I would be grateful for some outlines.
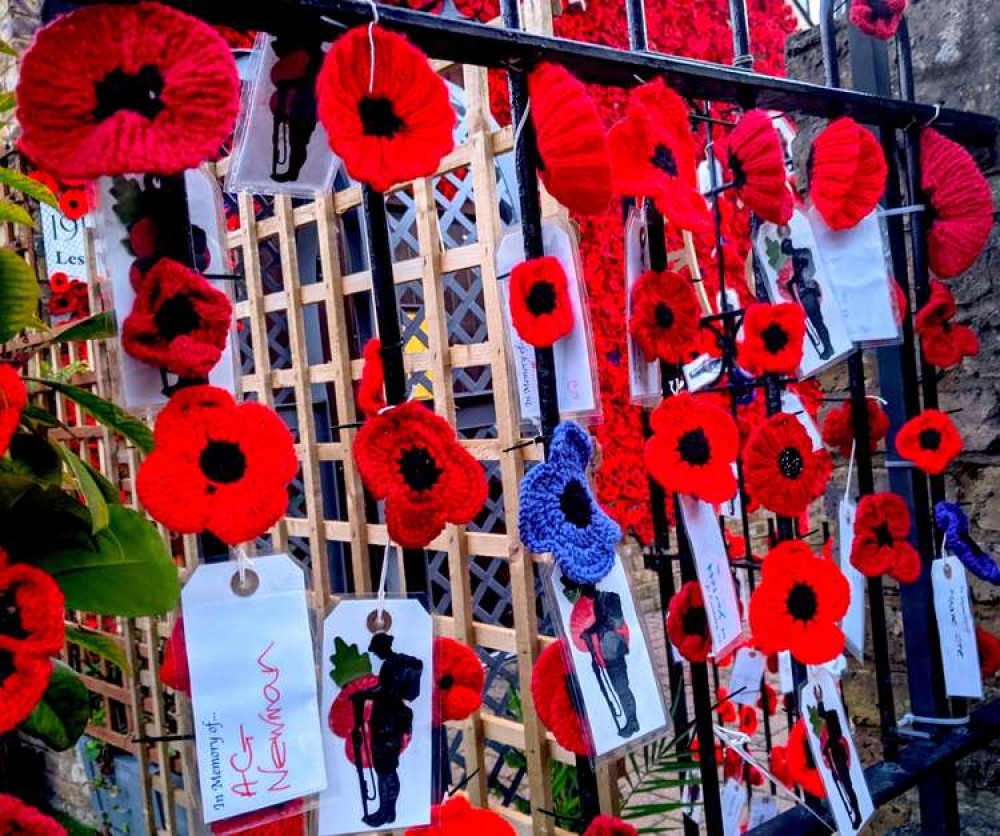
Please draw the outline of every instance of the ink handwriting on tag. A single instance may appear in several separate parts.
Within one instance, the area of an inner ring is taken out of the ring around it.
[[[946,693],[951,697],[965,697],[981,699],[983,694],[978,652],[975,634],[975,622],[971,610],[968,585],[965,570],[959,559],[951,555],[946,555],[932,563],[932,581],[934,605],[943,661]]]

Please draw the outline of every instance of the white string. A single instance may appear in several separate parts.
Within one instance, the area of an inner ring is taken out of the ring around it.
[[[393,547],[390,539],[386,545],[381,566],[380,577],[377,595],[377,624],[381,627],[383,620],[384,603],[386,594],[387,577],[390,553]]]
[[[368,27],[368,37],[370,52],[370,67],[369,94],[373,93],[375,74],[375,47],[373,30],[375,25],[379,22],[379,12],[375,0],[368,0],[369,5],[371,6],[373,18]]]
[[[252,568],[252,562],[244,549],[240,546],[232,547],[232,551],[236,559],[237,569],[239,577],[240,588],[245,588],[246,584],[246,574],[248,569]]]
[[[961,726],[969,724],[970,720],[969,716],[955,718],[935,717],[929,717],[907,713],[902,716],[897,722],[897,726],[902,727],[909,726],[915,723],[919,723],[931,725],[950,726]]]
[[[530,113],[531,104],[530,98],[515,129],[513,140],[513,152],[516,159],[517,150],[520,137],[523,129],[526,123]]]
[[[866,395],[867,398],[875,400],[883,406],[888,406],[888,401],[884,398],[877,395],[873,395],[869,394],[870,395]]]
[[[856,444],[856,439],[852,439],[852,444],[846,481],[844,495],[844,501],[846,502],[849,498],[850,489],[851,485],[855,460]]]

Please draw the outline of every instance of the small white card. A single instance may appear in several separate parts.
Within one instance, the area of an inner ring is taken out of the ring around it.
[[[742,784],[736,780],[731,778],[726,781],[721,794],[721,803],[724,832],[725,836],[739,836],[743,812],[746,800],[746,794]]]
[[[789,694],[794,692],[794,680],[792,662],[792,658],[789,651],[779,651],[778,656],[779,680],[781,690],[783,694]]]
[[[687,495],[679,495],[681,509],[688,538],[704,600],[713,646],[713,655],[717,658],[722,658],[742,639],[743,633],[736,592],[731,573],[723,539],[713,506]]]
[[[743,647],[736,652],[731,675],[728,693],[732,702],[747,705],[756,705],[760,697],[762,679],[766,662],[766,655],[752,648]]]
[[[624,247],[625,261],[626,326],[629,366],[630,393],[632,401],[647,406],[654,406],[662,400],[662,389],[659,361],[646,361],[641,349],[632,338],[628,323],[631,318],[631,294],[636,281],[648,268],[649,263],[644,210],[638,206],[631,206],[625,226],[625,242]]]
[[[932,581],[934,605],[944,669],[945,689],[948,696],[982,699],[983,694],[978,651],[975,634],[975,621],[971,610],[969,590],[965,570],[959,559],[951,555],[946,555],[932,561]]]
[[[754,795],[751,804],[748,826],[748,831],[774,818],[778,815],[778,806],[776,797],[771,795]]]
[[[807,737],[812,755],[825,787],[827,800],[839,833],[853,836],[860,831],[873,814],[874,806],[841,700],[837,683],[829,673],[821,671],[806,681],[799,694],[799,703],[806,722]]]
[[[193,716],[199,779],[206,824],[274,805],[322,790],[326,784],[320,728],[312,637],[309,624],[303,571],[285,554],[255,558],[246,576],[246,589],[258,583],[251,595],[239,595],[239,575],[234,562],[200,565],[182,591],[187,656],[191,676]]]
[[[682,366],[682,372],[687,388],[690,392],[696,392],[709,386],[717,381],[722,371],[723,362],[721,357],[714,357],[704,352]]]
[[[856,504],[852,499],[842,498],[838,507],[839,559],[840,569],[849,583],[850,595],[850,604],[841,624],[848,650],[860,661],[864,662],[865,626],[865,606],[866,580],[864,575],[852,565],[850,560],[853,541],[856,511]]]

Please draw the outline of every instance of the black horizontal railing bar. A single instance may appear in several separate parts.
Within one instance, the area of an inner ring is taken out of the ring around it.
[[[958,761],[1000,737],[1000,699],[981,706],[970,714],[969,725],[943,730],[932,739],[915,741],[902,748],[897,762],[880,762],[866,769],[865,775],[876,809],[917,786],[944,766],[954,765]],[[798,836],[810,836],[814,834],[827,834],[834,829],[829,813],[819,812],[830,825],[826,828],[808,811],[800,807],[795,807],[748,832],[747,836],[770,836],[774,834],[794,834]]]

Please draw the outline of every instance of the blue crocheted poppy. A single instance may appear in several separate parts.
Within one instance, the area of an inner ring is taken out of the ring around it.
[[[944,543],[946,548],[957,557],[970,572],[980,578],[993,584],[1000,585],[1000,568],[992,557],[984,552],[970,537],[968,519],[958,504],[941,501],[936,504],[934,510],[937,527],[944,533]]]
[[[520,495],[519,525],[522,542],[533,553],[551,553],[566,577],[577,583],[596,583],[611,571],[615,557],[615,545],[621,536],[621,529],[599,506],[590,488],[586,472],[593,450],[591,439],[587,431],[574,422],[562,422],[554,432],[547,461],[533,468],[523,480]]]

